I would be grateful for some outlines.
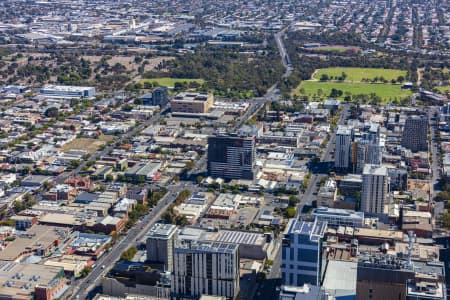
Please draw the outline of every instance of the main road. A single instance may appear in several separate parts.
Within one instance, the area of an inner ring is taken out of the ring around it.
[[[105,254],[96,262],[96,266],[89,275],[84,278],[77,281],[65,295],[65,299],[87,299],[89,291],[101,285],[101,280],[106,273],[111,269],[114,264],[120,257],[123,252],[129,247],[134,245],[147,233],[151,226],[157,222],[160,218],[162,213],[173,203],[176,197],[186,186],[180,184],[170,186],[167,193],[145,217],[127,232],[126,236],[121,239],[112,247],[111,251]]]
[[[323,151],[319,161],[323,164],[322,169],[313,170],[310,179],[309,183],[305,191],[301,196],[301,200],[297,208],[297,217],[301,214],[304,206],[311,206],[314,199],[314,194],[317,190],[317,185],[321,179],[327,176],[328,170],[327,165],[331,166],[333,157],[332,152],[335,146],[336,133],[333,131],[328,142],[327,148]],[[349,113],[349,104],[343,104],[342,109],[339,120],[337,124],[340,125],[344,125]]]
[[[282,61],[283,64],[286,70],[283,76],[283,78],[285,78],[289,77],[293,70],[293,69],[289,55],[284,44],[283,38],[285,34],[289,27],[290,26],[287,26],[275,34],[274,36]]]

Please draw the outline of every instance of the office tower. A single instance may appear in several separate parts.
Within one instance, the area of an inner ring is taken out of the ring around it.
[[[363,181],[362,183],[361,202],[361,211],[368,212],[366,213],[380,214],[384,213],[384,206],[386,202],[387,196],[389,189],[389,178],[387,168],[379,165],[365,164],[362,177]]]
[[[163,264],[164,269],[171,272],[173,269],[173,251],[175,239],[177,238],[177,226],[170,224],[164,224],[156,223],[150,229],[146,236],[146,242],[147,260],[154,263],[158,263]]]
[[[239,271],[239,246],[236,244],[217,242],[185,241],[180,241],[176,243],[174,254],[174,267],[171,290],[171,299],[198,299],[203,295],[223,296],[229,299],[235,299],[239,293],[240,289],[239,280],[240,276]]]
[[[316,219],[314,222],[304,222],[292,218],[285,229],[282,244],[282,284],[292,286],[303,286],[305,283],[319,286],[322,268],[322,241],[327,227],[327,223]]]
[[[246,179],[253,180],[256,172],[256,166],[255,135],[219,135],[208,137],[208,151],[207,155],[208,165],[208,171],[209,175],[216,178],[219,177],[225,179]]]
[[[405,125],[403,130],[402,141],[402,146],[414,152],[421,151],[427,151],[428,149],[427,130],[428,132],[428,120],[426,116],[409,116],[406,120]]]
[[[154,89],[152,93],[152,105],[157,106],[163,107],[164,106],[169,102],[168,91],[169,90],[165,87],[158,87]]]
[[[335,164],[335,168],[343,170],[347,170],[350,165],[350,153],[352,142],[352,128],[349,126],[339,125],[337,129],[336,136]]]

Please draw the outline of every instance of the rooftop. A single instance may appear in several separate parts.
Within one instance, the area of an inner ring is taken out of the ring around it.
[[[336,135],[351,135],[352,129],[352,127],[350,126],[342,125],[338,125],[338,126],[337,130]]]
[[[69,91],[82,92],[86,90],[87,89],[93,89],[93,87],[77,86],[73,86],[55,85],[45,85],[42,89],[46,90],[50,90],[65,91]]]
[[[293,219],[289,223],[287,227],[285,232],[289,234],[295,234],[308,235],[311,241],[317,242],[321,237],[322,239],[327,227],[327,222],[320,221],[316,219],[314,222],[309,222],[301,221]]]
[[[168,224],[155,223],[150,229],[146,235],[147,238],[158,239],[167,239],[171,237],[176,231],[177,230],[177,226],[176,225]]]
[[[384,176],[388,176],[388,172],[386,167],[384,166],[377,165],[371,164],[366,164],[364,165],[363,174],[365,175]]]
[[[7,247],[0,252],[0,260],[14,261],[24,252],[30,253],[29,252],[34,249],[46,249],[54,244],[57,239],[63,239],[67,236],[69,231],[67,229],[58,227],[50,226],[39,225],[35,225],[28,229],[24,234],[17,236],[15,240],[10,243]]]
[[[364,212],[358,212],[350,210],[341,209],[324,207],[318,207],[313,210],[312,214],[315,215],[328,216],[341,217],[356,218],[360,218],[364,219]]]
[[[238,249],[239,245],[237,244],[218,242],[214,242],[192,241],[184,241],[176,244],[175,251],[181,251],[185,250],[203,253],[236,253]]]
[[[211,96],[212,98],[212,95],[204,92],[183,92],[178,94],[177,94],[174,99],[174,100],[179,101],[188,101],[190,102],[194,101],[199,102],[203,102],[208,101]]]
[[[4,261],[0,261],[0,286],[2,299],[31,299],[34,292],[34,288],[39,285],[42,286],[52,286],[58,283],[58,278],[63,277],[63,268],[36,264],[26,264]]]

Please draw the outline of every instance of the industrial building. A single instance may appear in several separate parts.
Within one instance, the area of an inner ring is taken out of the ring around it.
[[[28,299],[45,300],[57,299],[64,293],[67,288],[66,281],[64,275],[64,269],[61,267],[46,266],[37,264],[27,264],[3,261],[0,261],[0,299],[11,299],[24,300]]]
[[[95,96],[96,92],[94,87],[71,86],[53,85],[46,85],[40,89],[40,94],[50,97],[59,98],[91,98]]]

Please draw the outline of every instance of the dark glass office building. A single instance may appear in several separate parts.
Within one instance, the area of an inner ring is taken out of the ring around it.
[[[256,161],[255,140],[255,136],[241,136],[228,134],[226,135],[222,135],[210,136],[208,139],[208,151],[207,155],[208,163],[208,171],[209,175],[215,178],[232,179],[244,179],[253,180],[256,172]]]
[[[151,94],[147,94],[142,96],[143,104],[145,105],[154,106],[158,106],[162,107],[166,105],[169,101],[168,91],[166,87],[156,87]]]

